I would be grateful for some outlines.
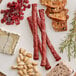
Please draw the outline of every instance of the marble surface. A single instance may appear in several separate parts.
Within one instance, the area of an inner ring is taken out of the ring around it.
[[[15,51],[14,55],[12,56],[7,55],[3,54],[0,53],[0,71],[4,72],[7,76],[18,76],[17,71],[13,70],[11,70],[11,65],[15,65],[16,63],[16,58],[18,54],[19,48],[24,48],[28,51],[32,53],[33,53],[33,39],[32,34],[29,28],[28,22],[27,22],[26,18],[31,15],[31,9],[27,9],[25,12],[25,16],[24,14],[25,17],[23,21],[21,21],[21,24],[17,26],[15,25],[8,26],[4,24],[1,24],[0,22],[0,28],[7,31],[19,34],[20,36],[20,38],[16,48]],[[75,13],[76,7],[76,0],[68,0],[66,8],[70,9],[69,10],[69,13],[68,13],[70,17],[69,16],[68,25],[68,31],[66,32],[55,32],[52,27],[51,20],[49,18],[48,19],[46,15],[45,19],[46,17],[46,31],[49,37],[49,38],[51,41],[53,45],[59,54],[62,58],[63,59],[60,61],[64,61],[68,64],[69,64],[72,69],[74,69],[75,72],[76,70],[76,59],[72,58],[70,62],[68,60],[66,50],[65,50],[64,54],[60,54],[59,50],[60,51],[59,49],[58,49],[63,39],[64,41],[64,37],[67,36],[68,32],[69,34],[69,30],[72,26],[70,23],[72,22],[74,11]],[[54,58],[50,52],[48,46],[47,49],[47,56],[51,66],[52,66],[52,68],[59,62],[56,62]],[[45,68],[40,67],[41,57],[40,57],[39,61],[37,61],[39,65],[38,68],[42,74],[42,76],[46,76],[46,72],[47,73],[49,72],[44,69]],[[3,0],[1,4],[0,5],[0,9],[4,9],[6,8],[6,4],[11,1],[14,1],[12,0]],[[38,9],[45,8],[43,9],[47,8],[45,7],[41,5],[40,6],[40,1],[38,0],[30,0],[30,4],[35,3],[39,4],[38,5]],[[2,16],[0,13],[0,18],[1,20]],[[39,31],[39,35],[40,35],[40,31],[38,30]],[[73,76],[73,75],[74,74],[70,75]]]

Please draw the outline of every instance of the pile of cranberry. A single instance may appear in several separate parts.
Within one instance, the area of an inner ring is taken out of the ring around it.
[[[5,10],[1,10],[2,15],[3,13],[3,18],[1,19],[1,23],[6,23],[6,25],[13,25],[15,23],[17,25],[21,24],[19,23],[21,22],[19,21],[24,19],[24,15],[23,11],[27,10],[26,9],[26,8],[30,8],[30,5],[28,0],[17,0],[17,2],[12,1],[14,2],[11,3],[10,1],[7,5],[8,9]]]

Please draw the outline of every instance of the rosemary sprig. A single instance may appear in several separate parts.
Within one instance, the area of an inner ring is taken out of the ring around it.
[[[72,23],[71,23],[73,27],[70,31],[70,32],[67,37],[66,40],[64,40],[61,44],[60,48],[60,52],[63,53],[65,49],[66,51],[67,49],[68,55],[69,62],[70,60],[72,55],[73,55],[75,59],[76,57],[76,13],[75,16]]]

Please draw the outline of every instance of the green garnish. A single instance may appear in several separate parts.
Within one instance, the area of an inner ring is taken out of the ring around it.
[[[71,56],[75,56],[73,57],[76,58],[76,15],[75,13],[75,18],[73,19],[72,26],[73,26],[71,30],[70,31],[70,32],[67,37],[66,40],[64,40],[61,44],[60,48],[60,52],[63,53],[65,49],[66,50],[68,54],[68,58],[70,62]]]

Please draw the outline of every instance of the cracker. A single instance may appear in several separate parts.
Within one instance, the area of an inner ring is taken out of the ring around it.
[[[60,12],[65,8],[63,7],[57,7],[55,8],[51,7],[47,7],[46,11],[52,12],[56,13],[54,12]]]
[[[66,9],[63,10],[63,11],[56,13],[51,12],[47,11],[46,10],[46,14],[49,18],[58,20],[65,21],[67,20],[67,14],[68,10]]]
[[[73,71],[73,70],[64,63],[62,62],[61,62],[55,66],[47,75],[48,76],[70,76]]]
[[[66,5],[67,1],[68,0],[40,0],[41,4],[47,6],[56,8],[57,7],[64,7]]]
[[[52,25],[54,30],[59,32],[62,31],[67,31],[67,21],[62,21],[52,20]]]

